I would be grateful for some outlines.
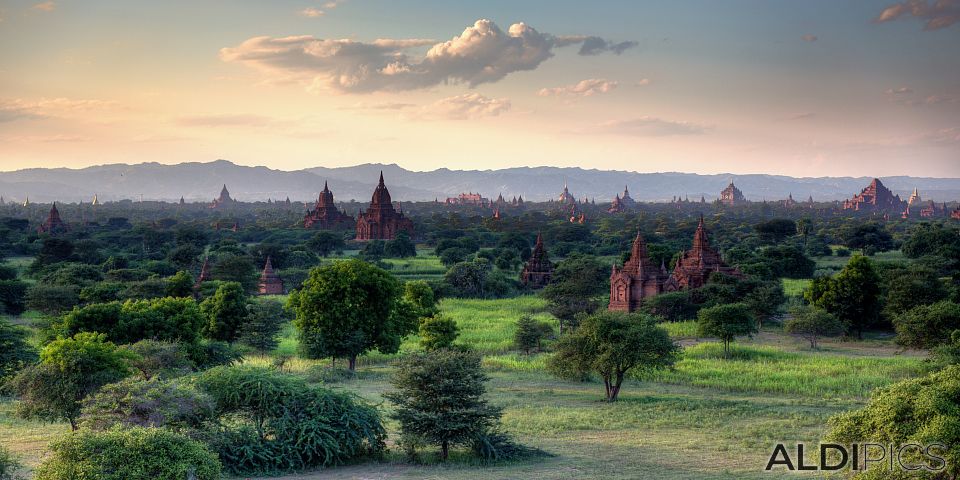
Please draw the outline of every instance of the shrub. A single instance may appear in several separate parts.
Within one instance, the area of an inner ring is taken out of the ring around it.
[[[240,330],[239,342],[249,346],[259,351],[264,352],[273,350],[278,344],[277,336],[282,328],[290,319],[281,302],[271,299],[257,299],[247,305],[247,318]]]
[[[236,339],[239,335],[241,327],[247,316],[246,297],[242,285],[237,282],[227,282],[220,285],[213,296],[204,300],[201,305],[201,310],[207,318],[207,323],[204,329],[204,335],[210,339],[230,342]]]
[[[792,317],[785,322],[783,326],[785,332],[797,335],[809,341],[811,349],[816,349],[818,339],[825,336],[829,337],[841,335],[846,329],[846,325],[842,322],[832,315],[822,310],[807,306],[795,308],[791,311]]]
[[[79,479],[104,480],[140,480],[175,479],[218,480],[221,474],[221,468],[216,455],[201,443],[165,429],[135,427],[99,432],[83,430],[71,434],[50,444],[51,454],[37,469],[36,480],[74,480]]]
[[[514,346],[526,354],[530,354],[531,351],[535,349],[541,352],[543,340],[552,338],[554,334],[552,326],[549,323],[535,320],[528,315],[523,315],[517,322],[514,337]]]
[[[20,480],[23,478],[16,473],[22,468],[22,465],[17,457],[12,454],[7,448],[0,444],[0,480]]]
[[[79,425],[94,430],[108,430],[116,426],[162,427],[183,431],[198,429],[206,422],[214,418],[215,405],[212,398],[181,379],[171,380],[150,379],[144,380],[128,378],[122,381],[104,386],[98,392],[84,400]]]
[[[5,381],[27,366],[37,360],[37,353],[27,340],[29,333],[27,329],[14,325],[5,319],[0,318],[0,387],[2,387]]]
[[[81,308],[77,308],[65,315],[56,323],[58,331],[66,335],[71,335],[81,332],[97,332],[106,334],[110,340],[120,343],[132,343],[144,339],[193,342],[197,340],[204,323],[204,318],[196,302],[191,298],[169,298],[146,300],[131,300],[124,303],[115,302],[88,305]]]
[[[148,380],[157,376],[179,376],[189,373],[193,367],[193,363],[190,359],[187,348],[179,343],[166,342],[154,340],[142,340],[134,344],[124,347],[138,357],[130,362],[132,367],[140,373],[143,378]]]
[[[205,339],[193,344],[184,345],[187,351],[187,355],[193,363],[195,369],[200,370],[204,370],[218,366],[231,365],[243,359],[243,353],[238,349],[226,342]]]
[[[441,315],[422,319],[419,326],[420,344],[426,350],[434,350],[451,347],[458,335],[459,330],[455,321],[451,318]]]
[[[943,301],[930,305],[920,305],[896,317],[893,322],[897,333],[897,342],[902,345],[920,348],[928,348],[936,346],[947,341],[954,330],[960,329],[960,305],[949,301]]]
[[[755,322],[747,307],[743,304],[722,304],[700,310],[698,314],[698,335],[716,337],[723,342],[725,355],[729,355],[729,346],[736,336],[750,335],[758,331]]]
[[[75,286],[66,286],[48,285],[40,283],[32,286],[27,290],[26,297],[26,306],[28,309],[35,310],[48,315],[57,315],[71,309],[79,303],[79,289]]]
[[[377,454],[383,450],[386,434],[377,411],[351,395],[310,386],[301,378],[283,374],[273,369],[241,366],[237,367],[217,367],[202,373],[197,379],[198,386],[214,398],[218,414],[231,420],[221,423],[211,440],[212,446],[219,452],[221,460],[230,472],[240,475],[296,470],[312,467],[337,465],[368,454]]]
[[[23,313],[26,307],[25,298],[28,287],[26,283],[15,279],[9,280],[0,280],[0,314],[19,315]]]

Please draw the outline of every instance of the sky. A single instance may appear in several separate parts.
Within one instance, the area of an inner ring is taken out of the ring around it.
[[[79,167],[111,163],[230,161],[285,170],[393,162],[411,170],[480,169],[547,165],[644,172],[769,173],[796,176],[960,176],[960,0],[856,1],[542,1],[206,0],[202,1],[0,0],[0,171],[37,167]]]

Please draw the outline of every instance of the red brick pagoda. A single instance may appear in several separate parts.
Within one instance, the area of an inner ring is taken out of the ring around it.
[[[632,312],[638,308],[644,298],[655,296],[666,291],[669,285],[669,291],[676,290],[676,284],[662,263],[660,267],[655,267],[649,258],[644,239],[638,230],[633,244],[629,260],[620,268],[615,265],[612,268],[610,280],[610,299],[607,310],[614,311]]]
[[[907,203],[884,186],[879,179],[874,178],[869,185],[858,194],[843,203],[843,210],[853,210],[858,211],[863,210],[870,211],[903,212],[907,207]]]
[[[282,295],[284,292],[284,285],[282,280],[273,268],[271,259],[269,256],[267,259],[258,284],[258,293],[261,295]]]
[[[347,228],[354,222],[353,218],[343,213],[335,206],[333,195],[325,181],[324,189],[319,195],[317,202],[314,208],[305,215],[304,224],[305,228],[337,229],[342,228]]]
[[[55,201],[46,219],[37,229],[38,233],[44,233],[53,235],[65,232],[69,230],[69,227],[63,222],[61,218]]]
[[[366,212],[361,211],[358,216],[356,226],[356,240],[362,241],[371,240],[393,240],[399,231],[405,231],[413,238],[414,228],[412,221],[404,216],[401,211],[394,209],[389,192],[385,186],[383,176],[381,171],[378,187],[374,191],[371,202]]]
[[[694,236],[693,248],[684,252],[678,261],[671,277],[676,283],[677,289],[700,288],[705,284],[710,273],[717,272],[737,277],[745,276],[735,267],[726,266],[719,253],[710,247],[702,215]]]
[[[212,208],[221,208],[233,205],[236,202],[231,197],[226,185],[224,184],[219,197],[213,200],[209,207]]]
[[[743,205],[747,201],[742,193],[734,184],[732,179],[729,184],[720,194],[720,203],[727,206]]]
[[[534,289],[538,289],[547,285],[552,277],[554,268],[543,245],[542,235],[538,233],[535,246],[529,259],[524,266],[520,275],[521,283],[530,288]]]

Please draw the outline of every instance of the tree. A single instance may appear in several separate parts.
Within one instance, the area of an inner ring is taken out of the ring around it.
[[[879,286],[880,280],[870,259],[861,255],[855,255],[835,277],[822,277],[814,279],[810,287],[804,294],[808,302],[834,315],[842,322],[848,325],[848,333],[855,332],[861,339],[863,330],[875,324],[879,315]]]
[[[772,244],[779,243],[791,236],[798,234],[798,226],[794,221],[789,219],[780,218],[770,220],[756,224],[754,228],[764,242]]]
[[[514,346],[518,349],[529,355],[532,350],[542,350],[542,340],[553,337],[553,328],[549,323],[535,320],[530,315],[523,315],[518,319],[514,336]]]
[[[187,270],[192,269],[197,262],[200,256],[203,252],[201,248],[191,244],[185,244],[176,247],[169,252],[166,257],[168,261],[178,269]]]
[[[82,478],[102,480],[138,480],[173,479],[215,480],[221,478],[221,466],[216,454],[212,452],[202,443],[166,429],[134,427],[100,432],[85,430],[70,434],[52,443],[50,447],[51,453],[37,469],[36,480],[72,480]]]
[[[181,270],[167,280],[166,290],[165,292],[167,297],[191,297],[193,294],[194,278],[186,271]]]
[[[132,343],[144,339],[192,342],[197,340],[205,323],[204,315],[193,298],[172,298],[168,297],[148,300],[131,300],[123,303],[117,302],[94,304],[76,308],[62,317],[51,326],[58,333],[69,336],[82,332],[97,332],[105,334],[109,340],[120,343]]]
[[[769,282],[765,282],[755,288],[744,296],[743,302],[757,321],[758,328],[762,326],[762,321],[772,319],[779,311],[780,307],[785,302],[785,296],[782,284],[779,280]]]
[[[960,473],[960,452],[954,447],[960,443],[960,429],[955,428],[960,421],[960,398],[957,394],[960,389],[960,365],[952,365],[934,373],[918,378],[908,379],[874,391],[868,404],[862,409],[841,413],[830,418],[828,422],[830,430],[827,436],[828,441],[846,445],[862,442],[866,439],[884,444],[897,445],[917,444],[921,445],[940,444],[947,447],[936,451],[944,460],[943,470],[927,478],[956,478]],[[940,462],[922,455],[919,449],[901,449],[898,454],[903,465],[938,467]],[[909,478],[895,476],[890,472],[884,472],[885,465],[876,465],[876,475],[870,478]]]
[[[442,349],[426,353],[414,353],[401,360],[392,379],[392,384],[396,390],[383,395],[396,407],[392,417],[398,421],[404,435],[418,438],[425,442],[440,446],[440,458],[444,460],[448,458],[450,446],[471,443],[478,436],[492,429],[498,423],[501,413],[500,409],[488,404],[484,397],[487,377],[482,371],[480,355],[458,350]]]
[[[577,329],[560,337],[553,347],[555,355],[548,360],[547,367],[549,371],[563,378],[581,379],[591,374],[599,375],[604,383],[607,402],[616,402],[626,374],[632,370],[646,371],[672,366],[677,359],[680,348],[672,342],[667,332],[656,324],[653,318],[646,315],[604,311],[585,317]]]
[[[79,424],[84,428],[99,431],[109,430],[118,426],[125,428],[136,427],[156,427],[167,428],[187,433],[198,430],[207,422],[215,419],[215,404],[210,396],[198,390],[192,382],[179,379],[168,380],[155,378],[149,379],[128,378],[119,382],[106,385],[94,394],[84,400]]]
[[[756,324],[747,306],[741,303],[724,304],[702,309],[698,312],[698,334],[703,336],[716,337],[723,342],[725,357],[729,358],[729,344],[738,336],[751,335],[757,331]]]
[[[425,350],[430,351],[439,349],[450,348],[458,336],[459,330],[455,321],[451,318],[441,315],[425,318],[421,320],[419,327],[420,344]]]
[[[882,276],[886,293],[884,311],[885,315],[892,317],[902,314],[917,306],[932,304],[947,298],[948,292],[936,272],[928,268],[912,265],[905,268],[897,268],[886,271]]]
[[[840,335],[846,331],[846,325],[842,322],[832,315],[820,309],[807,306],[794,308],[791,312],[792,317],[784,322],[784,330],[788,333],[797,335],[809,341],[811,349],[816,349],[818,339],[822,337],[831,337]]]
[[[412,242],[408,233],[404,231],[397,232],[397,234],[395,239],[387,241],[384,246],[384,256],[391,258],[400,258],[415,257],[417,253],[415,244]]]
[[[28,287],[26,283],[22,281],[14,279],[8,280],[0,280],[0,314],[15,315],[20,315],[26,310],[25,298]]]
[[[270,299],[258,299],[248,304],[248,316],[241,329],[239,342],[249,346],[261,352],[269,352],[276,348],[279,343],[277,336],[282,328],[290,319],[285,310],[283,304],[276,300]]]
[[[872,255],[877,252],[881,252],[891,250],[895,247],[891,234],[880,224],[873,222],[867,223],[854,223],[846,225],[840,230],[839,234],[845,245],[852,249],[862,249],[865,255]]]
[[[295,314],[294,324],[298,331],[302,352],[310,358],[347,358],[351,370],[355,369],[357,356],[374,348],[383,353],[394,353],[398,351],[402,338],[413,331],[417,326],[414,308],[408,303],[402,301],[401,289],[397,280],[386,271],[361,260],[352,259],[313,269],[304,284],[302,289],[291,294],[288,305]]]
[[[335,252],[341,252],[345,247],[345,242],[342,235],[327,231],[320,231],[313,236],[307,243],[307,248],[314,253],[324,258]]]
[[[404,288],[403,299],[412,305],[416,309],[415,314],[417,318],[425,318],[434,316],[438,311],[436,304],[436,298],[433,290],[427,282],[423,280],[412,280],[404,283]]]
[[[548,309],[554,315],[561,320],[561,333],[567,325],[572,326],[576,315],[582,313],[588,314],[600,307],[602,296],[609,292],[609,266],[604,266],[594,256],[576,254],[570,256],[558,263],[550,283],[541,291],[541,296],[550,302]]]
[[[26,299],[26,306],[28,309],[35,310],[47,315],[57,315],[62,313],[71,309],[79,303],[79,289],[75,286],[68,286],[48,285],[40,283],[32,286],[27,290]]]
[[[28,341],[30,331],[25,328],[14,325],[5,319],[0,318],[0,387],[2,387],[5,381],[36,360],[38,354]]]
[[[194,365],[189,356],[189,350],[183,343],[167,342],[149,339],[144,339],[123,348],[131,352],[136,356],[130,362],[131,367],[138,372],[144,379],[149,380],[159,376],[168,377],[174,377],[187,374],[193,369]]]
[[[219,255],[215,263],[213,263],[213,270],[212,274],[214,279],[226,282],[236,282],[242,285],[244,291],[252,290],[256,283],[256,278],[257,268],[250,257],[246,255],[241,255],[228,254],[224,255]]]
[[[918,348],[929,348],[937,346],[949,340],[951,333],[956,330],[960,329],[960,304],[947,301],[943,301],[930,305],[920,305],[894,318],[893,323],[897,333],[897,342],[903,345]]]
[[[207,338],[229,342],[236,340],[247,316],[247,310],[246,305],[247,301],[243,286],[237,282],[225,282],[219,286],[215,294],[202,302],[200,306],[203,313],[207,318],[207,323],[203,333]]]
[[[41,351],[39,364],[24,369],[12,381],[12,388],[21,398],[17,413],[24,418],[38,418],[52,421],[62,419],[68,420],[75,431],[81,407],[81,400],[104,385],[120,380],[131,373],[129,362],[134,358],[130,352],[118,348],[112,343],[107,341],[105,335],[93,333],[80,333],[70,338],[60,338],[50,343]]]
[[[444,282],[451,287],[458,297],[469,298],[486,298],[486,293],[487,280],[491,270],[491,264],[485,259],[479,258],[472,261],[456,263],[447,272],[444,277]]]

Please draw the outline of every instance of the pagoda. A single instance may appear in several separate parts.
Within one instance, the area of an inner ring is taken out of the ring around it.
[[[611,204],[607,211],[610,213],[621,213],[625,211],[624,203],[619,194],[617,194]]]
[[[630,196],[629,191],[626,185],[625,186],[623,193],[620,197],[620,201],[623,205],[623,206],[628,208],[636,205],[636,201]]]
[[[400,231],[406,231],[412,238],[414,233],[413,221],[403,216],[402,211],[397,211],[393,206],[390,194],[385,185],[383,175],[381,171],[378,185],[374,191],[368,208],[365,212],[361,211],[357,217],[356,230],[356,240],[360,241],[373,240],[393,240]]]
[[[632,312],[638,309],[643,299],[658,295],[666,291],[676,290],[676,284],[672,279],[663,263],[658,269],[650,260],[644,239],[639,230],[633,243],[629,260],[620,269],[615,263],[612,267],[610,279],[610,299],[607,310],[614,311]]]
[[[231,197],[226,185],[224,184],[220,194],[218,198],[214,199],[212,203],[210,204],[210,208],[220,208],[230,206],[236,202]]]
[[[741,191],[735,186],[732,179],[729,184],[720,194],[720,203],[727,206],[741,205],[747,201]]]
[[[282,295],[284,292],[284,286],[282,280],[273,268],[270,256],[268,256],[258,284],[258,293],[261,295]]]
[[[869,185],[858,194],[850,199],[843,202],[843,209],[859,211],[861,210],[870,211],[896,212],[901,212],[908,207],[907,203],[884,186],[879,179],[874,178]]]
[[[304,219],[304,228],[336,229],[343,228],[347,228],[354,222],[353,218],[343,213],[335,206],[333,194],[328,187],[327,182],[325,182],[324,189],[319,195],[317,202],[314,208],[307,213]]]
[[[710,247],[702,215],[701,216],[694,237],[693,248],[684,252],[676,264],[672,277],[677,289],[698,288],[702,287],[711,273],[717,272],[741,278],[745,276],[735,267],[726,266],[719,253]]]
[[[38,228],[38,233],[44,233],[53,235],[65,232],[69,230],[69,227],[63,222],[61,218],[55,202],[54,202],[46,219]]]
[[[576,200],[574,196],[569,192],[567,185],[565,181],[562,193],[558,196],[558,201],[563,204],[567,204],[571,205],[576,204]]]
[[[542,288],[548,284],[553,274],[554,267],[549,258],[543,244],[542,234],[538,234],[535,246],[529,259],[524,266],[520,275],[520,280],[522,284],[532,289],[537,289]]]

